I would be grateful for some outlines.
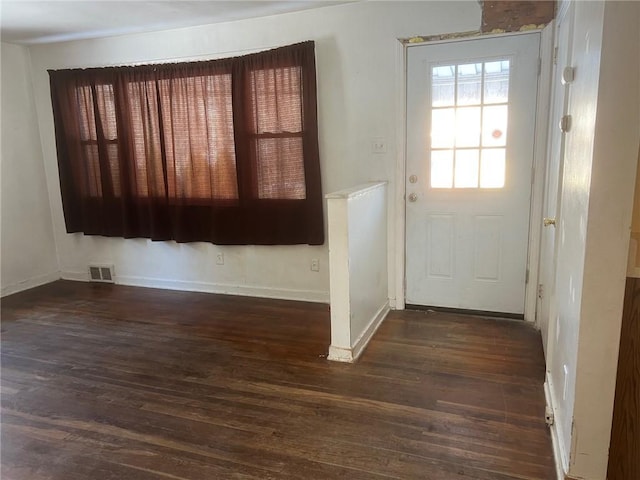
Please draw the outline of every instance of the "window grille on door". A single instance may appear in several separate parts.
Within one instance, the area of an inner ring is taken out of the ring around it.
[[[432,89],[431,98],[430,181],[431,188],[503,188],[505,183],[510,59],[501,59],[484,62],[443,65],[436,65],[431,68]]]

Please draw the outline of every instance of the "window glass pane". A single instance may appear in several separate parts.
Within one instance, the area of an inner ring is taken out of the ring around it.
[[[166,139],[164,146],[167,159],[167,171],[169,196],[204,199],[234,199],[238,197],[236,174],[236,163],[233,124],[231,74],[215,74],[160,80],[159,87],[162,109],[163,132]],[[155,131],[144,141],[155,144],[157,135]],[[157,165],[160,157],[156,160],[147,158],[150,165]]]
[[[111,182],[114,196],[119,197],[121,196],[121,183],[119,155],[118,147],[117,143],[108,143],[107,146],[107,151],[109,162],[109,170],[111,177]]]
[[[438,149],[431,152],[431,186],[435,188],[500,188],[504,186],[505,176],[505,149],[507,142],[508,105],[510,61],[506,59],[480,63],[471,63],[455,65],[441,65],[432,67],[432,116],[431,149]],[[454,105],[459,108],[445,108]]]
[[[482,64],[480,63],[460,65],[459,64],[457,76],[458,90],[457,104],[458,106],[467,105],[477,105],[481,103],[481,92]]]
[[[265,133],[302,132],[302,100],[301,67],[287,67],[258,70],[252,71],[250,76],[252,104],[253,108],[254,132],[260,134]]]
[[[453,150],[437,150],[431,152],[430,184],[432,188],[451,188],[453,184]]]
[[[306,199],[306,191],[302,139],[302,80],[300,67],[283,67],[257,70],[251,72],[250,76],[253,126],[256,137],[257,186],[259,198],[270,199]]]
[[[83,145],[84,165],[85,168],[82,186],[85,194],[94,197],[102,197],[102,188],[98,150],[97,144],[92,143]]]
[[[483,107],[482,145],[485,147],[489,147],[506,146],[507,136],[508,106],[506,105],[500,105],[496,106]]]
[[[232,82],[231,73],[205,76],[205,96],[208,152],[206,162],[209,166],[208,173],[212,198],[223,199],[238,199],[235,144],[234,137],[232,101]]]
[[[477,147],[480,143],[480,116],[481,111],[480,107],[465,107],[456,109],[456,134],[455,143],[456,147]]]
[[[157,98],[156,82],[133,82],[128,84],[128,92],[131,134],[133,145],[134,161],[132,166],[135,182],[134,190],[137,195],[142,197],[163,195],[164,190],[164,179],[162,167],[161,150],[157,105],[157,101],[148,101],[146,99]],[[165,144],[173,159],[173,143],[172,130],[167,128],[168,140]],[[174,182],[170,181],[170,193],[174,196]],[[168,162],[167,169],[173,169],[173,162]],[[170,109],[165,115],[171,115]]]
[[[305,199],[306,193],[303,158],[302,138],[298,136],[287,138],[257,138],[258,174],[258,192],[259,198],[283,199]]]
[[[494,149],[487,149],[482,151],[480,175],[480,188],[500,188],[504,187],[505,177],[505,148],[496,148]]]
[[[82,141],[97,140],[92,90],[89,86],[76,88],[76,93],[77,109],[79,118],[80,138]]]
[[[484,104],[506,103],[508,101],[510,60],[503,60],[501,61],[489,62],[485,63],[485,76],[484,80],[485,84],[484,93]]]
[[[472,150],[456,150],[455,165],[455,188],[477,188],[478,186],[479,150],[474,149]]]
[[[165,92],[165,82],[162,83],[161,98],[163,98],[162,112],[164,117],[165,130],[171,129],[172,143],[171,150],[167,148],[167,173],[170,195],[179,198],[209,198],[211,192],[207,167],[207,161],[208,155],[206,133],[206,119],[204,115],[205,98],[202,87],[201,77],[183,77],[170,80],[170,92]]]
[[[432,121],[431,125],[432,129],[431,136],[431,148],[450,148],[454,146],[455,124],[455,108],[446,108],[444,109],[436,109],[432,110]]]
[[[117,139],[117,132],[114,97],[113,87],[110,83],[105,85],[98,85],[95,87],[96,93],[96,100],[100,117],[104,138],[108,140],[113,140]]]
[[[432,72],[432,106],[437,107],[453,106],[455,103],[455,68],[454,64],[449,66],[441,66],[433,67]]]

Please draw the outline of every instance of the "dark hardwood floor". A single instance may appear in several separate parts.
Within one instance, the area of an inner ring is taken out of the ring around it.
[[[640,479],[640,279],[628,277],[626,283],[622,321],[616,383],[616,387],[607,477],[608,480]]]
[[[325,360],[330,338],[328,306],[324,305],[61,281],[2,299],[2,358],[1,463],[3,480],[137,479],[141,480],[276,479],[419,479],[465,480],[553,479],[550,437],[544,422],[543,361],[539,333],[522,322],[413,311],[391,312],[358,363],[349,366]]]

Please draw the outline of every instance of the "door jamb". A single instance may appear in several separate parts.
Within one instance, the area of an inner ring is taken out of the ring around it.
[[[548,152],[549,115],[552,93],[553,58],[554,40],[554,28],[555,22],[551,21],[545,28],[540,31],[540,49],[539,53],[540,65],[538,80],[538,93],[536,107],[536,120],[535,125],[534,148],[530,218],[528,255],[527,262],[528,281],[525,288],[525,299],[524,312],[525,320],[537,323],[536,313],[539,278],[540,255],[542,232],[542,223]]]
[[[525,320],[531,322],[535,321],[539,263],[541,227],[541,217],[543,205],[544,179],[546,168],[546,159],[548,112],[551,94],[552,57],[553,45],[553,22],[543,29],[494,35],[485,35],[430,42],[427,44],[449,43],[497,37],[537,33],[540,37],[540,70],[536,108],[532,178],[532,186],[527,261],[528,281],[525,286],[525,295],[524,316]],[[397,130],[396,141],[398,145],[395,170],[395,180],[393,240],[395,244],[393,258],[390,263],[395,263],[395,268],[390,268],[390,284],[392,288],[389,295],[392,308],[402,311],[405,307],[406,279],[406,217],[405,212],[406,178],[406,110],[407,52],[409,47],[428,43],[408,44],[398,39],[396,46],[396,120]]]
[[[406,184],[405,180],[406,172],[406,99],[407,63],[407,45],[399,38],[396,44],[396,123],[397,127],[396,141],[397,149],[394,181],[395,185],[394,194],[394,214],[391,218],[395,219],[393,227],[392,243],[393,261],[395,268],[389,268],[390,275],[389,284],[392,288],[390,294],[390,306],[397,310],[405,310],[405,272],[406,250],[406,229],[405,204]]]

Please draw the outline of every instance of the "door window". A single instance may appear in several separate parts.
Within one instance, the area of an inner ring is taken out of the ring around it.
[[[484,62],[438,65],[431,67],[431,90],[430,183],[431,188],[503,188],[505,181],[510,62],[509,58]]]

